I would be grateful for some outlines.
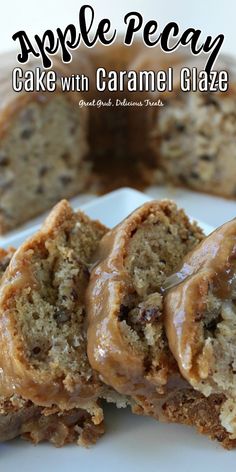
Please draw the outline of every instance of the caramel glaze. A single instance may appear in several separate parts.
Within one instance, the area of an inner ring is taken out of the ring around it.
[[[88,357],[92,368],[99,372],[102,380],[120,393],[132,396],[138,401],[148,397],[153,399],[152,404],[158,408],[160,401],[158,394],[162,395],[166,390],[176,389],[177,385],[187,384],[181,377],[170,353],[170,360],[163,369],[163,375],[157,376],[156,380],[148,378],[145,363],[145,355],[132,346],[121,331],[119,319],[120,307],[124,296],[131,292],[131,282],[125,264],[128,244],[133,234],[149,215],[153,214],[157,220],[158,212],[165,210],[166,202],[151,202],[145,204],[102,238],[97,252],[95,256],[95,263],[91,275],[86,297],[86,305],[88,320]]]
[[[50,214],[41,230],[18,249],[13,256],[9,265],[2,279],[0,287],[0,343],[1,347],[0,356],[0,392],[3,397],[9,397],[14,394],[18,394],[23,398],[42,406],[56,405],[65,410],[77,407],[91,410],[91,403],[93,401],[94,413],[99,423],[101,410],[97,405],[95,401],[102,395],[103,387],[96,373],[87,381],[79,375],[74,375],[71,384],[69,377],[67,382],[67,377],[60,378],[53,376],[52,372],[34,367],[28,360],[23,340],[18,330],[16,315],[11,301],[26,288],[37,289],[38,284],[32,269],[32,255],[37,247],[45,249],[45,239],[53,238],[58,229],[63,225],[65,231],[70,230],[73,223],[73,212],[66,201],[61,201]],[[98,221],[97,227],[104,228]]]
[[[204,312],[206,308],[206,297],[209,290],[220,299],[223,301],[231,298],[232,283],[235,277],[236,247],[236,218],[220,227],[210,235],[191,252],[186,256],[182,267],[179,272],[175,275],[175,281],[176,285],[166,294],[164,305],[166,331],[170,348],[174,356],[177,361],[182,374],[194,387],[198,381],[206,379],[209,373],[200,370],[198,362],[201,355],[201,361],[204,361],[204,329],[202,321],[204,318]]]

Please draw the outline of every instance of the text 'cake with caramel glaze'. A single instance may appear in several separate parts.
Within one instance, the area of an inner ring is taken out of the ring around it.
[[[102,193],[124,186],[130,186],[141,189],[151,185],[168,183],[235,199],[236,191],[236,122],[234,114],[236,103],[235,59],[222,57],[215,68],[227,70],[231,80],[227,92],[183,92],[180,88],[180,69],[186,66],[203,70],[206,60],[190,60],[188,48],[182,47],[177,53],[165,54],[158,48],[147,48],[139,40],[129,47],[124,45],[120,37],[117,42],[109,47],[98,45],[91,49],[81,48],[74,52],[71,63],[64,65],[58,55],[53,56],[53,70],[57,75],[57,87],[55,92],[40,91],[36,92],[14,92],[12,88],[12,70],[19,66],[16,52],[1,55],[0,84],[0,233],[6,232],[48,209],[61,198],[69,198],[83,192]],[[132,71],[137,76],[143,72],[143,81],[155,86],[155,78],[150,81],[150,74],[173,69],[173,92],[152,92],[148,86],[135,91],[132,84],[128,89],[128,74],[124,80],[123,88],[115,90],[114,81],[109,74]],[[89,89],[77,91],[62,91],[61,78],[78,75],[88,77]],[[38,59],[32,59],[22,68],[34,73],[41,64]],[[104,91],[99,91],[96,81],[98,68],[103,70]],[[154,105],[160,100],[163,106]]]

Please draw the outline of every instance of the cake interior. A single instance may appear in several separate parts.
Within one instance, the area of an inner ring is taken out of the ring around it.
[[[158,168],[156,172],[156,180],[168,181],[202,191],[230,196],[236,196],[236,169],[235,165],[236,157],[236,120],[235,111],[236,101],[232,94],[223,95],[215,93],[183,93],[164,99],[165,105],[157,115],[151,135],[152,147],[158,158]]]
[[[103,422],[95,425],[90,413],[83,409],[72,409],[68,411],[61,411],[54,407],[50,410],[39,406],[17,395],[13,395],[10,397],[2,397],[0,391],[0,442],[13,439],[18,436],[20,436],[36,444],[42,441],[49,441],[57,447],[60,447],[66,444],[75,442],[80,445],[87,446],[95,443],[100,436],[104,433],[104,426]],[[14,248],[9,248],[7,251],[0,249],[0,277],[1,279],[14,253]]]
[[[206,395],[217,392],[236,397],[236,315],[235,292],[235,262],[231,269],[231,278],[229,278],[229,272],[226,268],[226,272],[218,275],[208,282],[207,292],[203,301],[204,310],[199,315],[199,344],[200,348],[197,354],[197,370],[199,377],[199,381],[196,380],[196,387]],[[227,282],[223,276],[228,272]]]
[[[81,378],[86,382],[92,379],[92,371],[87,359],[86,350],[85,312],[84,301],[85,291],[89,278],[89,272],[88,268],[91,255],[104,232],[103,228],[89,222],[78,214],[71,217],[69,229],[63,225],[53,237],[41,238],[35,247],[31,250],[30,259],[31,280],[22,287],[9,301],[8,309],[14,311],[17,328],[21,334],[26,358],[32,367],[48,373],[53,373],[55,379],[64,379],[69,373],[76,378]],[[22,277],[24,281],[25,270],[23,266]]]
[[[192,383],[194,387],[208,397],[213,394],[220,394],[225,396],[226,400],[222,403],[220,415],[221,424],[230,434],[230,439],[236,439],[236,407],[235,403],[236,393],[236,315],[235,292],[235,265],[233,271],[233,277],[228,281],[227,292],[224,292],[224,298],[221,284],[225,274],[219,274],[208,282],[208,289],[203,301],[204,311],[198,315],[197,320],[199,324],[198,335],[199,348],[193,361],[196,369],[197,377]]]
[[[129,276],[130,283],[121,305],[119,314],[120,328],[133,347],[144,355],[146,372],[148,376],[156,376],[157,371],[163,366],[175,364],[174,360],[170,354],[163,326],[163,288],[166,278],[176,270],[180,265],[184,256],[201,238],[199,231],[196,226],[189,223],[184,213],[167,207],[162,211],[149,214],[132,235],[128,246],[124,264]],[[162,372],[164,378],[167,373],[164,368]]]
[[[85,189],[89,173],[89,165],[85,158],[87,150],[86,121],[77,104],[64,94],[53,94],[53,97],[39,95],[35,100],[25,104],[23,108],[16,112],[11,122],[11,126],[7,127],[1,139],[0,146],[0,220],[4,220],[4,225],[9,229],[37,214],[50,207],[63,197],[68,198]]]

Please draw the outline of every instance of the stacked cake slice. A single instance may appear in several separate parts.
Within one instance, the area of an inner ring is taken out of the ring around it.
[[[36,442],[46,439],[58,445],[73,441],[85,444],[93,442],[103,433],[103,413],[97,399],[102,395],[103,385],[89,365],[86,352],[85,301],[85,290],[88,283],[90,259],[99,241],[107,229],[98,222],[91,221],[82,212],[74,213],[66,201],[62,201],[53,210],[39,232],[21,246],[15,253],[1,251],[1,268],[6,270],[1,281],[0,335],[1,349],[0,361],[1,365],[0,389],[1,401],[0,436],[1,440],[13,438],[20,433]]]
[[[0,285],[0,397],[0,439],[5,440],[21,435],[34,441],[49,440],[58,446],[71,442],[88,445],[94,442],[103,432],[103,399],[114,402],[120,407],[130,403],[133,413],[150,416],[159,420],[192,425],[200,432],[218,440],[224,447],[231,448],[236,446],[234,423],[235,419],[234,374],[235,353],[234,332],[235,319],[234,293],[236,234],[234,221],[206,239],[201,229],[170,201],[150,202],[139,208],[112,230],[108,231],[101,223],[91,220],[81,212],[74,213],[66,201],[62,201],[52,211],[40,230],[16,250],[0,251],[1,280]]]

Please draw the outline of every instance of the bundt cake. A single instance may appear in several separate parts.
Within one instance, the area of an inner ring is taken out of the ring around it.
[[[58,79],[56,92],[13,92],[11,81],[12,70],[18,65],[15,53],[1,55],[0,75],[1,90],[0,139],[0,232],[5,232],[49,208],[61,198],[67,198],[82,192],[102,192],[126,185],[142,188],[148,185],[169,182],[198,190],[234,198],[236,190],[236,169],[235,162],[236,122],[234,118],[235,98],[235,88],[233,74],[229,91],[222,93],[180,92],[179,82],[175,81],[173,92],[167,93],[131,92],[127,90],[98,92],[96,85],[96,70],[101,66],[108,72],[112,70],[166,70],[169,66],[178,72],[182,66],[197,67],[198,61],[188,63],[189,57],[181,50],[173,54],[165,54],[158,50],[146,48],[140,40],[129,47],[123,45],[120,38],[116,43],[108,47],[98,45],[90,50],[80,49],[74,52],[72,63],[64,65],[59,57],[54,56],[53,60]],[[89,90],[74,92],[61,92],[60,77],[83,73],[89,80]],[[164,106],[146,106],[145,99],[155,100],[160,97]],[[34,70],[41,64],[35,59],[24,66],[24,70]],[[225,70],[233,70],[233,61],[225,59],[222,66]],[[130,106],[131,101],[142,105]]]
[[[89,269],[91,257],[106,229],[101,223],[92,221],[81,212],[74,213],[66,201],[62,201],[52,211],[41,229],[18,249],[13,255],[10,263],[3,276],[0,287],[0,340],[1,344],[0,367],[0,391],[2,396],[9,397],[15,394],[38,405],[50,408],[56,406],[66,411],[76,407],[85,409],[92,415],[94,423],[100,423],[102,419],[102,411],[97,402],[97,398],[102,394],[103,387],[97,376],[92,370],[88,362],[86,352],[85,312],[84,297],[89,278]]]
[[[221,406],[220,415],[222,423],[232,438],[236,439],[236,318],[235,295],[236,250],[236,220],[232,220],[215,231],[185,258],[182,266],[176,274],[171,276],[167,284],[170,288],[165,299],[165,313],[166,329],[170,348],[178,364],[182,374],[194,388],[208,396],[212,394],[222,394],[228,399]]]
[[[51,442],[57,446],[62,446],[67,443],[74,442],[86,446],[94,443],[104,432],[103,421],[96,425],[93,423],[91,415],[87,411],[80,409],[74,409],[67,411],[62,411],[54,406],[51,408],[44,408],[34,404],[30,401],[26,400],[15,394],[9,397],[3,397],[0,390],[0,442],[5,441],[21,436],[35,443],[46,440]],[[7,251],[0,249],[0,279],[1,279],[7,267],[14,252],[12,248]]]
[[[194,389],[180,374],[176,361],[169,349],[164,326],[165,313],[164,306],[165,284],[181,264],[185,255],[203,239],[203,233],[195,223],[191,223],[182,210],[178,210],[174,203],[168,201],[154,202],[143,205],[120,224],[104,236],[94,256],[94,264],[87,292],[88,338],[88,355],[91,366],[99,373],[102,380],[122,394],[130,395],[135,402],[132,408],[134,413],[152,416],[159,420],[193,425],[201,432],[222,443],[224,447],[230,448],[235,447],[236,443],[229,435],[220,420],[220,410],[225,398],[223,394],[215,394],[208,398]]]

